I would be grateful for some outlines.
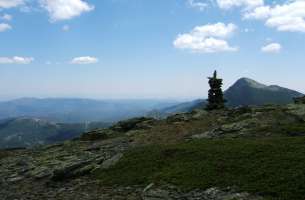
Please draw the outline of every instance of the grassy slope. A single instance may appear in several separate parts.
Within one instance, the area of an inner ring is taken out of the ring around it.
[[[110,169],[98,171],[95,175],[101,180],[103,184],[117,185],[132,185],[141,184],[146,185],[152,182],[165,182],[174,184],[187,189],[196,188],[200,188],[236,186],[242,190],[262,195],[271,199],[292,200],[305,199],[305,137],[279,137],[281,138],[241,139],[230,139],[202,140],[170,145],[156,145],[136,148],[129,151],[119,163]]]

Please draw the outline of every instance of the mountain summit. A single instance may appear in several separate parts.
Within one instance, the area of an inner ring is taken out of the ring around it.
[[[228,101],[228,106],[237,106],[256,105],[260,105],[272,103],[273,104],[284,104],[291,103],[293,98],[301,96],[303,95],[299,92],[289,89],[275,85],[271,85],[269,86],[248,78],[242,78],[237,80],[234,84],[225,91],[225,96]]]
[[[242,106],[256,105],[273,104],[285,104],[292,103],[294,98],[303,96],[303,94],[294,90],[289,89],[275,85],[271,85],[269,86],[258,82],[252,79],[248,78],[240,78],[230,87],[224,92],[224,96],[227,101],[227,106],[231,107]],[[167,116],[175,113],[188,112],[197,108],[202,107],[206,105],[206,100],[201,99],[190,102],[187,102],[159,110],[161,114]]]
[[[248,78],[241,78],[237,80],[231,87],[238,86],[246,86],[254,88],[264,88],[268,87],[267,85],[260,83],[252,79]]]

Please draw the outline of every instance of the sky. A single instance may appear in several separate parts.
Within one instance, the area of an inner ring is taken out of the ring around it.
[[[276,84],[305,93],[305,44],[305,0],[283,0],[279,1],[257,0],[0,0],[0,100],[4,100],[25,97],[76,97],[100,99],[135,99],[139,98],[160,99],[193,99],[206,97],[208,89],[207,78],[216,69],[224,81],[223,89],[226,89],[239,78],[248,77],[269,85]]]

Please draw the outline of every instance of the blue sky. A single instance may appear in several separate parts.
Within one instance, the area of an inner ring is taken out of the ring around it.
[[[0,0],[0,99],[9,99],[21,97],[81,97],[102,99],[107,98],[155,98],[192,99],[206,96],[208,88],[206,77],[213,73],[216,68],[224,80],[224,90],[241,77],[249,77],[267,84],[275,84],[305,92],[304,66],[305,38],[305,0],[274,1],[252,0],[90,0]]]

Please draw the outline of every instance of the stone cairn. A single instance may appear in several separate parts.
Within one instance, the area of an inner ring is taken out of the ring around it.
[[[226,101],[223,96],[222,85],[223,85],[222,81],[224,80],[217,78],[217,72],[215,69],[213,76],[214,77],[208,77],[209,81],[210,89],[208,93],[208,104],[206,108],[207,110],[211,110],[222,109],[225,107],[225,103]]]

